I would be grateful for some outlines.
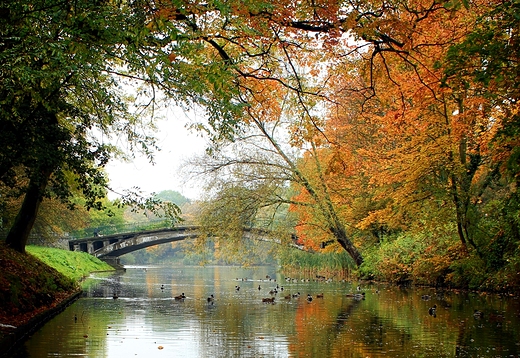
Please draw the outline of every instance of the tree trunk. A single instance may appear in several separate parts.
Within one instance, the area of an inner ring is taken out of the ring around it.
[[[321,212],[326,218],[327,222],[323,225],[328,228],[334,237],[353,259],[358,267],[363,263],[363,258],[360,252],[349,239],[344,226],[341,222],[331,199],[326,182],[323,176],[323,172],[319,161],[315,143],[311,143],[313,151],[313,157],[316,162],[316,166],[319,176],[319,182],[317,185],[321,186],[321,192],[311,182],[283,150],[277,142],[268,132],[262,122],[253,115],[251,117],[266,139],[268,139],[275,149],[278,154],[288,165],[289,170],[294,176],[294,181],[305,188],[309,194],[316,202]],[[319,195],[322,191],[323,195]]]
[[[42,169],[38,175],[33,176],[30,181],[22,206],[16,217],[13,225],[10,230],[6,239],[6,244],[13,249],[24,254],[27,242],[35,221],[43,196],[44,191],[48,183],[52,171],[49,169]]]
[[[361,254],[357,248],[353,244],[348,237],[344,228],[333,228],[331,231],[338,242],[347,252],[355,262],[358,267],[362,264],[364,260]]]

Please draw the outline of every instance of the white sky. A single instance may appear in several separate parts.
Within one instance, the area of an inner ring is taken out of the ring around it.
[[[163,190],[174,190],[191,199],[198,199],[200,195],[200,186],[193,182],[186,183],[186,179],[180,175],[179,168],[183,161],[197,154],[202,154],[206,147],[206,140],[196,133],[185,128],[189,120],[182,110],[168,110],[164,118],[157,123],[158,130],[155,135],[157,139],[157,144],[161,151],[155,153],[155,165],[150,164],[146,157],[138,156],[131,162],[112,161],[105,167],[110,179],[110,186],[114,191],[118,192],[135,187],[139,187],[145,195],[153,192],[157,193]],[[117,198],[116,194],[109,192],[107,196],[111,199]]]

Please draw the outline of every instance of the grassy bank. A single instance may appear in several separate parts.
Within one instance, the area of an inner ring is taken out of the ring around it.
[[[77,282],[92,272],[99,271],[109,271],[114,270],[111,266],[91,255],[83,252],[76,252],[38,246],[28,246],[26,249],[28,253],[34,256],[49,266],[53,268],[65,276]]]
[[[36,315],[53,307],[71,295],[79,290],[78,281],[90,272],[106,270],[113,270],[109,265],[85,253],[73,252],[63,250],[31,246],[27,248],[27,254],[22,254],[10,249],[5,246],[4,242],[0,242],[0,324],[5,325],[18,326]]]

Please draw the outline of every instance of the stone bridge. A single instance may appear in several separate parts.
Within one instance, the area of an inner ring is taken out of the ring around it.
[[[183,240],[199,236],[199,226],[180,226],[178,227],[136,232],[115,234],[104,236],[97,236],[79,239],[75,239],[69,240],[69,249],[72,251],[79,251],[86,252],[103,260],[115,265],[119,264],[119,256],[151,246],[170,242]],[[268,231],[257,229],[245,229],[244,233],[244,237],[281,244],[281,240],[270,237]],[[291,246],[302,250],[301,246],[296,244],[297,237],[293,237]]]

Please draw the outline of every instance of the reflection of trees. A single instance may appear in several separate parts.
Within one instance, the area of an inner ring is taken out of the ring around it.
[[[353,356],[371,356],[375,354],[384,354],[389,349],[394,349],[398,352],[412,355],[415,352],[424,348],[431,342],[428,337],[431,327],[423,308],[426,303],[420,300],[420,295],[412,295],[406,290],[391,290],[384,293],[386,299],[379,299],[379,296],[368,295],[366,300],[359,301],[349,297],[343,297],[333,300],[328,295],[321,308],[316,305],[301,305],[296,313],[295,322],[297,329],[296,336],[291,339],[291,353],[297,356],[312,356],[317,355],[334,357]],[[432,347],[432,351],[445,355],[447,346]],[[450,341],[441,336],[442,341]],[[417,320],[422,322],[419,326]]]
[[[40,331],[36,332],[25,347],[28,354],[21,354],[16,356],[23,357],[42,357],[46,351],[55,354],[57,353],[69,356],[93,357],[98,358],[100,353],[99,347],[106,346],[107,334],[111,326],[120,326],[124,316],[118,314],[108,315],[105,313],[113,307],[114,314],[117,310],[116,307],[120,304],[112,300],[86,299],[81,299],[68,308],[62,313],[54,318],[43,327]],[[77,315],[77,321],[74,320],[74,315]]]
[[[374,314],[368,300],[357,300],[352,298],[342,297],[340,302],[331,300],[325,302],[325,309],[316,305],[300,305],[295,320],[297,328],[297,336],[293,338],[296,343],[291,345],[291,353],[297,356],[323,356],[336,357],[351,356],[355,351],[361,356],[371,356],[376,351],[381,351],[385,347],[393,346],[404,347],[408,346],[412,349],[413,343],[413,334],[408,330],[389,320]],[[393,341],[389,342],[388,337],[392,337]]]
[[[278,296],[274,304],[261,304],[261,298],[266,296],[269,285],[276,286],[275,282],[268,283],[264,282],[260,283],[264,289],[260,292],[256,289],[258,281],[240,282],[241,288],[239,294],[234,291],[236,272],[225,267],[215,267],[214,279],[206,289],[205,295],[215,292],[222,292],[216,298],[214,305],[209,305],[201,299],[194,308],[200,327],[200,342],[201,356],[210,356],[222,354],[222,347],[226,348],[227,356],[239,357],[246,356],[262,356],[282,349],[287,345],[285,335],[294,330],[294,322],[289,318],[297,306],[278,302],[284,299]],[[267,270],[261,269],[253,275],[258,278],[265,277]],[[201,282],[195,282],[195,285],[202,286]]]
[[[178,339],[179,335],[192,334],[188,343],[196,347],[200,356],[273,356],[273,352],[294,357],[314,356],[318,357],[373,356],[391,355],[393,350],[401,356],[411,356],[420,352],[432,357],[449,355],[474,356],[494,347],[493,354],[503,356],[518,355],[518,303],[495,297],[459,294],[431,294],[432,298],[428,303],[420,299],[423,292],[417,290],[382,289],[379,296],[367,289],[366,300],[360,301],[344,296],[345,290],[339,286],[326,286],[320,283],[285,285],[284,294],[300,291],[302,294],[325,291],[325,297],[308,303],[303,298],[286,301],[278,294],[275,304],[262,304],[261,299],[276,282],[260,282],[264,290],[257,292],[258,281],[236,282],[235,277],[264,278],[269,271],[263,268],[253,273],[235,270],[228,267],[210,268],[185,268],[182,273],[171,269],[140,271],[124,274],[107,275],[103,280],[93,280],[84,286],[86,296],[53,320],[33,337],[27,351],[32,356],[42,356],[41,351],[59,352],[96,357],[100,355],[99,347],[108,347],[123,338],[134,338],[143,333],[153,335],[158,334],[165,341]],[[183,286],[188,298],[183,302],[173,301],[172,296]],[[427,308],[435,303],[439,308],[437,319],[428,315]],[[483,309],[487,314],[480,320],[473,319],[473,308]],[[205,299],[211,292],[216,295],[215,305],[209,305]],[[120,300],[110,299],[114,287],[120,290]],[[162,283],[173,285],[163,292],[159,289]],[[233,290],[237,282],[241,287],[240,293]],[[74,323],[74,314],[78,315],[78,322]]]
[[[326,299],[317,301],[309,304],[302,300],[298,305],[298,308],[295,314],[295,336],[289,341],[294,342],[290,347],[292,355],[299,356],[332,356],[332,352],[336,350],[338,346],[346,342],[338,342],[338,338],[341,332],[350,326],[351,323],[350,318],[363,302],[354,300],[350,298],[340,297],[340,300],[327,297]]]
[[[492,313],[489,318],[485,316],[481,319],[477,319],[471,318],[459,324],[458,335],[456,341],[456,346],[455,355],[458,357],[472,357],[493,347],[493,355],[498,356],[519,357],[520,351],[518,344],[518,330],[504,329],[503,320]],[[483,329],[487,326],[492,329]]]
[[[348,319],[351,315],[354,310],[358,305],[361,302],[358,300],[352,300],[350,304],[343,309],[340,313],[338,313],[335,321],[332,326],[332,330],[334,334],[335,335],[341,331],[348,322]]]

